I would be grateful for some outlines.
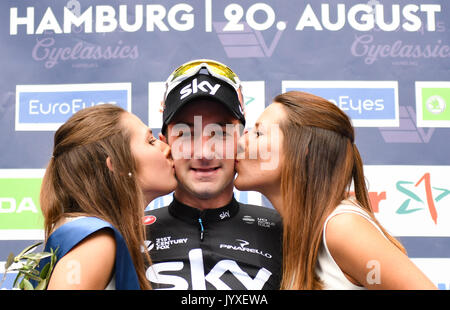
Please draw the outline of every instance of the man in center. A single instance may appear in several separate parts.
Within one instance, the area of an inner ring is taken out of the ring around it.
[[[240,203],[233,196],[237,140],[245,124],[243,96],[239,79],[233,71],[219,62],[203,59],[188,62],[176,69],[167,80],[163,104],[163,125],[161,138],[171,146],[178,185],[174,193],[173,201],[169,206],[147,212],[146,231],[152,264],[145,273],[154,289],[192,289],[196,290],[215,289],[236,289],[240,290],[279,289],[281,276],[282,248],[282,225],[278,214],[274,209]]]

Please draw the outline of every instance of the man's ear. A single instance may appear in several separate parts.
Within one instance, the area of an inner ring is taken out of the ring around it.
[[[113,172],[114,170],[112,162],[109,156],[106,158],[106,164],[109,170]]]
[[[158,135],[159,140],[160,140],[165,143],[167,144],[167,140],[165,136],[160,132]]]

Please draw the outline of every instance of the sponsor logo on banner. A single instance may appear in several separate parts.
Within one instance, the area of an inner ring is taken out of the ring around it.
[[[246,127],[249,128],[253,127],[258,117],[265,110],[265,85],[264,81],[242,81],[242,86],[244,98],[246,123]],[[149,82],[148,87],[149,108],[148,111],[149,127],[156,129],[158,128],[162,128],[162,103],[165,90],[165,82]],[[213,89],[210,87],[206,87],[204,91],[209,91]],[[192,92],[190,84],[189,88]]]
[[[450,128],[450,81],[444,82],[415,82],[416,94],[417,126],[420,127],[445,127]]]
[[[376,166],[368,165],[364,167],[372,203],[375,199],[374,209],[376,217],[389,232],[396,236],[450,236],[450,183],[448,177],[450,173],[450,167],[446,166]]]
[[[41,169],[0,169],[0,239],[41,239],[42,235],[40,232],[43,228],[43,218],[39,203],[39,196],[42,179],[45,170]]]
[[[351,118],[354,127],[399,127],[398,81],[282,81],[282,92],[293,91],[304,91],[324,98],[335,104]]]
[[[118,105],[128,111],[131,111],[131,83],[111,83],[107,84],[76,84],[32,85],[16,85],[16,104],[15,131],[52,131],[56,130],[69,118],[75,113],[81,109],[101,104],[109,103]]]
[[[410,106],[400,106],[399,109],[400,127],[380,127],[379,130],[383,138],[386,143],[428,143],[433,135],[435,128],[424,128],[416,126],[416,113],[414,108]]]
[[[246,23],[242,23],[242,27],[239,29],[231,27],[236,30],[230,30],[229,23],[223,22],[214,22],[214,29],[226,53],[228,58],[267,58],[271,57],[286,27],[286,22],[280,22],[277,25],[277,32],[271,41],[267,42],[263,35],[263,33],[252,28]]]

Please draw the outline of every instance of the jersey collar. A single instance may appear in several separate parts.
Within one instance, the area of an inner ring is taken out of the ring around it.
[[[232,218],[238,213],[239,209],[239,204],[233,196],[230,202],[226,205],[222,207],[214,209],[199,210],[199,209],[186,205],[178,201],[174,196],[172,203],[169,205],[168,210],[171,215],[182,220],[186,221],[190,223],[198,223],[198,219],[201,218],[205,222],[215,222],[224,221]]]

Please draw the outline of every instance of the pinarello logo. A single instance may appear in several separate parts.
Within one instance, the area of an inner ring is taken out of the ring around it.
[[[144,216],[143,220],[143,224],[146,225],[150,225],[157,221],[156,220],[157,218],[155,216],[151,215],[147,216]]]

